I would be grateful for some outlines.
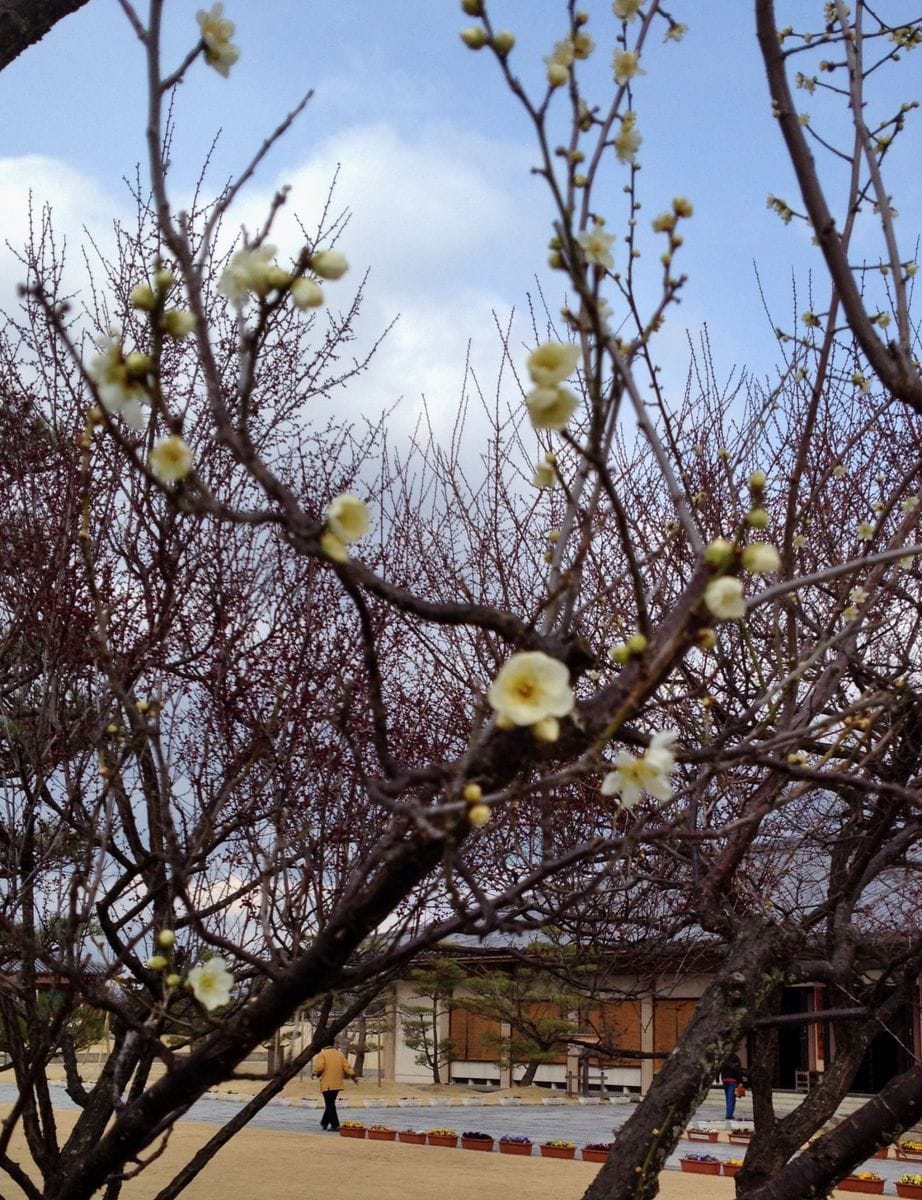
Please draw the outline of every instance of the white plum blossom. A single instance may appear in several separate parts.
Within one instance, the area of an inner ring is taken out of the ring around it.
[[[769,543],[759,542],[752,542],[743,550],[742,563],[745,570],[753,574],[770,574],[778,571],[781,565],[780,555],[775,547]]]
[[[502,667],[488,692],[487,700],[505,726],[533,726],[549,717],[563,717],[571,712],[575,703],[569,680],[569,672],[565,664],[540,651],[527,651],[514,654]]]
[[[173,308],[165,311],[161,319],[161,328],[168,334],[176,340],[181,340],[194,331],[197,321],[195,314],[190,311]]]
[[[636,127],[636,114],[630,111],[622,117],[620,129],[614,140],[614,145],[617,157],[620,162],[630,164],[635,162],[637,152],[642,142],[642,138]]]
[[[220,957],[212,957],[202,964],[191,969],[188,975],[188,984],[197,1000],[207,1011],[212,1011],[229,1003],[234,980],[225,960]]]
[[[243,248],[234,254],[219,280],[218,289],[235,307],[242,308],[251,293],[264,298],[273,288],[287,284],[287,277],[274,262],[277,251],[274,245],[264,244],[253,248]]]
[[[614,769],[604,777],[600,790],[604,796],[619,796],[619,807],[631,810],[644,792],[663,802],[668,801],[673,795],[670,776],[675,764],[675,758],[672,747],[678,735],[674,729],[655,733],[645,753],[639,757],[624,749],[616,756]]]
[[[527,367],[531,379],[539,387],[550,387],[560,383],[573,373],[579,362],[581,355],[580,347],[574,343],[547,342],[540,345],[529,356]]]
[[[301,277],[294,280],[290,287],[290,292],[294,305],[300,309],[306,309],[321,306],[324,299],[323,290],[315,280],[305,277]]]
[[[609,270],[613,268],[614,262],[611,250],[615,235],[608,233],[600,222],[596,222],[591,230],[583,230],[577,236],[577,241],[584,253],[586,260],[591,263]]]
[[[858,541],[868,542],[874,537],[874,528],[869,522],[864,521],[859,523],[856,529],[856,537]]]
[[[335,281],[345,274],[348,269],[348,261],[341,252],[334,250],[318,250],[311,256],[310,267],[312,271],[323,279]]]
[[[711,581],[706,587],[704,597],[705,604],[711,614],[718,620],[739,620],[745,616],[746,607],[741,580],[731,576],[722,576]]]
[[[149,368],[150,364],[146,356],[138,353],[125,357],[120,339],[113,334],[98,339],[97,345],[100,352],[87,366],[87,373],[96,385],[100,402],[109,414],[121,416],[130,427],[136,430],[143,429],[145,416],[142,405],[148,397],[141,381]]]
[[[643,0],[613,0],[613,12],[616,17],[626,22],[633,21],[642,5]]]
[[[342,493],[331,499],[327,512],[327,524],[334,536],[347,545],[358,540],[368,532],[370,527],[370,511],[366,503],[351,493]]]
[[[631,78],[645,73],[639,66],[637,53],[633,51],[615,51],[612,65],[615,83],[621,86],[627,84]]]
[[[549,429],[559,431],[564,429],[578,406],[580,399],[570,390],[558,385],[536,388],[526,396],[526,403],[532,425],[536,429]]]
[[[235,32],[235,24],[223,16],[223,3],[215,3],[209,11],[199,10],[196,15],[205,49],[205,61],[225,78],[229,75],[230,68],[239,60],[240,48],[229,41]]]
[[[856,585],[851,590],[849,594],[849,598],[854,605],[860,605],[866,602],[869,597],[868,591],[860,585]]]
[[[194,464],[194,458],[191,450],[180,435],[173,434],[159,439],[152,448],[149,458],[149,465],[155,476],[163,483],[171,483],[180,481],[192,471]]]

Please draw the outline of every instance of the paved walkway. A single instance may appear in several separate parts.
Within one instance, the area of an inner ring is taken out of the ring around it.
[[[471,1129],[487,1132],[497,1140],[505,1134],[528,1136],[536,1146],[544,1140],[561,1139],[572,1141],[578,1147],[588,1142],[611,1142],[614,1132],[627,1120],[635,1107],[629,1102],[574,1103],[561,1097],[539,1104],[508,1105],[459,1099],[412,1105],[375,1100],[373,1083],[363,1082],[357,1087],[348,1086],[339,1104],[341,1118],[388,1125],[399,1130],[449,1127],[460,1133]],[[290,1101],[275,1099],[251,1120],[251,1127],[303,1133],[330,1138],[319,1126],[322,1107],[319,1101]],[[244,1100],[239,1096],[220,1093],[218,1097],[207,1096],[192,1106],[185,1119],[221,1126]],[[679,1155],[705,1152],[722,1160],[744,1157],[745,1148],[723,1141],[701,1144],[683,1139],[665,1165],[679,1170]],[[890,1159],[873,1161],[866,1166],[889,1181],[885,1194],[895,1194],[894,1181],[905,1172],[922,1171],[922,1166]],[[694,1124],[710,1124],[725,1129],[723,1094],[714,1089],[697,1112]],[[54,1107],[72,1110],[76,1108],[60,1084],[54,1087]],[[747,1100],[738,1103],[734,1123],[751,1122],[751,1107]],[[777,1109],[791,1109],[802,1097],[784,1093],[776,1095]],[[13,1102],[17,1095],[14,1085],[0,1083],[0,1101]],[[862,1097],[849,1098],[839,1112],[850,1111],[862,1103]]]

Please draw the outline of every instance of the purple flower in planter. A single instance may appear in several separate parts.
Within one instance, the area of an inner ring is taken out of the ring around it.
[[[610,1142],[604,1143],[588,1143],[582,1147],[587,1150],[609,1153],[614,1143]]]
[[[493,1137],[488,1133],[477,1131],[463,1131],[461,1135],[462,1139],[477,1140],[487,1140],[492,1141]]]
[[[705,1163],[715,1163],[720,1162],[720,1159],[710,1154],[695,1154],[686,1154],[681,1156],[684,1160]]]
[[[508,1135],[504,1135],[499,1139],[501,1143],[524,1145],[532,1145],[531,1139],[523,1135]]]

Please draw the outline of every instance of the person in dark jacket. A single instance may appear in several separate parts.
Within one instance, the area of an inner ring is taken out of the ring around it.
[[[725,1120],[732,1120],[735,1111],[737,1087],[745,1083],[747,1076],[740,1059],[736,1053],[731,1053],[725,1060],[720,1068],[719,1075],[721,1083],[724,1089],[725,1101]]]

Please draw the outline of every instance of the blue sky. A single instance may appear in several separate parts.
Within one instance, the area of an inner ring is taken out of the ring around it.
[[[292,0],[226,1],[243,54],[227,80],[197,63],[178,96],[174,174],[179,196],[193,181],[213,135],[222,130],[210,177],[217,188],[309,87],[316,96],[296,127],[273,153],[244,198],[238,219],[253,228],[273,190],[285,181],[294,184],[292,206],[308,219],[337,164],[342,164],[338,200],[355,214],[341,244],[356,269],[370,268],[366,336],[400,312],[401,322],[372,378],[368,407],[382,408],[403,393],[412,412],[420,392],[444,400],[458,393],[468,338],[478,372],[487,380],[495,370],[497,347],[491,312],[521,308],[537,274],[555,306],[562,298],[559,280],[545,266],[552,207],[529,168],[537,160],[526,117],[508,92],[490,55],[466,50],[457,34],[469,21],[452,0],[337,0],[336,4]],[[792,272],[805,292],[808,271],[817,259],[802,228],[784,226],[765,208],[768,191],[797,198],[770,111],[753,29],[752,5],[738,0],[676,0],[669,12],[690,26],[681,44],[651,40],[633,99],[643,133],[640,217],[652,218],[679,193],[696,206],[677,268],[690,274],[681,307],[672,311],[659,345],[667,376],[677,388],[684,374],[686,326],[694,335],[707,321],[720,370],[748,362],[758,373],[770,372],[776,349],[756,286],[753,263],[757,261],[776,323],[790,324]],[[144,69],[141,50],[115,0],[93,0],[0,75],[0,204],[9,241],[22,236],[26,193],[51,201],[73,244],[84,224],[104,240],[113,216],[131,211],[123,179],[143,157]],[[527,87],[543,80],[543,57],[564,32],[564,4],[555,0],[496,0],[489,5],[496,24],[516,32],[512,63]],[[608,3],[586,3],[598,48],[585,69],[602,99],[610,85],[610,60],[617,26]],[[196,37],[198,0],[171,0],[167,5],[167,65],[173,65]],[[624,213],[620,178],[612,174],[610,194],[595,198],[615,229]],[[16,266],[0,256],[0,301],[10,302]],[[918,173],[908,173],[903,208],[920,209]],[[649,270],[659,279],[658,246],[650,241]],[[809,6],[800,1],[787,7],[801,16]],[[917,130],[905,138],[918,149]]]

